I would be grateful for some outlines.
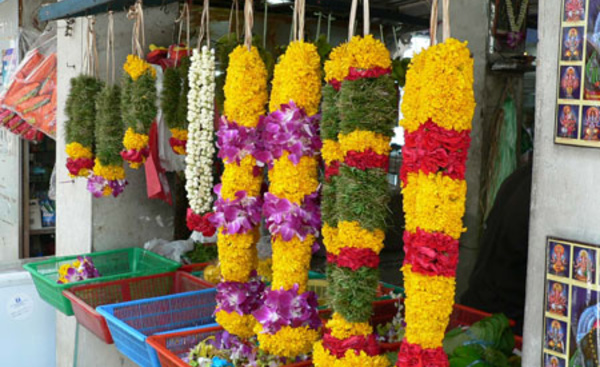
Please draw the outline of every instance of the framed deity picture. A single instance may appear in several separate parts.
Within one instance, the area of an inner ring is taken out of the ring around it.
[[[600,246],[555,238],[548,238],[546,249],[546,266],[544,312],[543,347],[543,367],[550,367],[560,366],[565,367],[598,367],[600,363],[598,358],[600,346],[600,288],[598,278],[599,254]]]
[[[600,148],[600,0],[562,0],[559,55],[556,118],[554,122],[555,126],[555,143]]]

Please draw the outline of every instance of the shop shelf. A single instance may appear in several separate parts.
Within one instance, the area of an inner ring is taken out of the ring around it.
[[[125,279],[109,282],[105,282],[73,287],[62,292],[70,301],[77,321],[93,333],[100,339],[108,344],[112,344],[113,340],[107,324],[105,318],[96,311],[96,307],[104,305],[143,299],[204,289],[215,288],[211,284],[182,271]]]
[[[97,307],[98,313],[103,316],[106,320],[115,345],[119,351],[141,367],[159,366],[158,357],[155,350],[146,343],[146,337],[160,333],[182,331],[201,326],[216,326],[213,314],[216,304],[216,288],[203,290],[122,303]]]
[[[30,272],[40,297],[67,316],[74,315],[70,300],[65,297],[62,292],[75,286],[83,285],[162,273],[175,271],[180,267],[179,263],[140,248],[126,248],[128,249],[115,250],[85,254],[80,256],[90,256],[102,277],[66,284],[58,284],[59,270],[62,265],[71,263],[78,258],[75,256],[56,257],[42,261],[24,265],[25,269]]]
[[[213,327],[205,327],[176,332],[155,335],[148,338],[147,343],[156,350],[160,364],[152,367],[190,367],[190,365],[183,360],[188,356],[189,351],[199,343],[209,337],[223,331],[223,328],[219,326]],[[305,367],[312,366],[311,360],[285,365],[284,367]]]

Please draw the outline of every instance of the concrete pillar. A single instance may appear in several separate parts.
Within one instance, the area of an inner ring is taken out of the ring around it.
[[[86,18],[77,18],[73,28],[72,36],[65,37],[65,21],[58,21],[58,66],[57,155],[57,255],[75,254],[129,247],[140,247],[145,242],[156,237],[170,239],[172,235],[172,208],[163,202],[147,199],[144,169],[135,171],[127,168],[128,187],[119,198],[94,199],[87,190],[85,179],[71,180],[64,164],[66,160],[64,123],[66,119],[64,108],[69,89],[69,81],[82,71],[87,23]],[[78,354],[78,365],[87,367],[124,366],[136,366],[120,354],[113,345],[105,345],[85,329],[80,327]],[[177,17],[177,4],[172,4],[163,11],[157,7],[145,9],[146,41],[166,46],[172,42],[173,20]],[[57,367],[72,367],[75,342],[75,319],[58,313],[57,322]],[[114,13],[115,25],[115,48],[118,78],[127,54],[131,52],[132,21],[127,20],[124,12]],[[96,27],[102,78],[105,78],[106,34],[107,15],[99,15],[97,19]]]
[[[545,251],[547,237],[552,236],[596,244],[600,243],[600,235],[597,222],[600,215],[600,199],[593,189],[600,178],[598,162],[600,158],[600,151],[596,149],[587,149],[554,144],[554,131],[556,115],[559,45],[559,34],[561,14],[560,8],[555,2],[539,1],[539,37],[537,67],[535,140],[529,243],[527,289],[525,317],[523,366],[536,367],[541,365],[542,355],[545,283],[546,258]]]
[[[464,220],[467,231],[461,238],[460,257],[457,273],[457,300],[467,288],[469,277],[475,264],[479,246],[479,232],[482,212],[479,203],[481,190],[482,152],[485,147],[484,138],[490,122],[484,118],[484,110],[486,106],[487,49],[488,39],[488,3],[484,1],[460,0],[453,0],[450,4],[450,14],[452,33],[452,37],[462,41],[466,40],[474,58],[474,89],[477,106],[475,111],[471,136],[472,140],[467,165],[466,179],[468,187],[466,209]]]

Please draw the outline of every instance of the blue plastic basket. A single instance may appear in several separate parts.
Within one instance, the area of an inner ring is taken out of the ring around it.
[[[206,325],[216,326],[213,315],[216,305],[216,288],[178,294],[97,307],[97,311],[105,317],[116,347],[119,351],[141,367],[160,367],[160,365],[156,351],[146,343],[146,338],[151,335],[160,334],[168,332],[179,331]]]

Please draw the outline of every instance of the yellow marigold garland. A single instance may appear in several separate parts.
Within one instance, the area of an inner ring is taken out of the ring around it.
[[[188,129],[172,128],[170,131],[172,135],[172,138],[183,142],[187,142],[188,138]],[[186,153],[186,147],[181,145],[176,145],[171,147],[178,155],[185,155]]]
[[[454,303],[455,289],[455,278],[439,276],[430,276],[412,272],[410,265],[404,265],[403,269],[404,275],[404,286],[407,297],[405,302],[406,308],[405,318],[407,325],[406,336],[409,343],[419,345],[424,348],[436,348],[441,347]]]
[[[258,231],[254,230],[243,234],[224,234],[220,231],[218,235],[218,248],[221,272],[224,279],[228,281],[244,282],[248,281],[251,270],[256,268],[258,264],[258,257],[257,250],[255,245],[258,238]]]
[[[391,61],[389,52],[383,43],[376,39],[371,34],[364,37],[355,36],[347,43],[341,45],[333,49],[330,56],[330,60],[325,62],[326,82],[334,80],[340,81],[344,80],[349,73],[350,68],[354,68],[366,70],[377,68],[387,69],[391,67]]]
[[[240,45],[229,56],[229,62],[224,90],[225,95],[224,112],[229,121],[234,121],[239,124],[246,127],[256,127],[259,121],[259,117],[266,113],[265,107],[268,99],[267,84],[267,71],[256,47],[252,47],[250,52],[246,46]]]
[[[371,325],[367,322],[359,323],[352,323],[344,319],[342,315],[334,312],[331,319],[327,322],[326,327],[331,330],[331,335],[336,338],[341,340],[349,338],[353,336],[367,336],[372,334],[372,329]]]
[[[473,61],[466,43],[453,39],[449,39],[442,44],[438,44],[415,56],[410,65],[406,78],[411,81],[406,84],[402,105],[403,119],[400,124],[409,132],[417,130],[419,125],[431,120],[438,125],[444,128],[459,131],[471,129],[472,119],[475,107],[475,101],[473,87]]]
[[[273,273],[272,289],[278,289],[283,288],[287,290],[291,289],[295,283],[299,285],[299,293],[305,292],[308,279],[308,272],[310,268],[310,260],[312,253],[312,245],[315,240],[314,236],[310,235],[303,241],[295,237],[290,241],[286,242],[280,236],[276,236],[272,241],[273,255],[273,263],[272,267]]]
[[[370,249],[377,253],[378,253],[383,249],[385,236],[385,232],[379,229],[372,231],[362,228],[358,222],[339,221],[336,233],[337,235],[332,236],[331,228],[327,229],[323,228],[323,232],[324,238],[329,238],[329,246],[327,247],[327,251],[335,255],[339,254],[341,249],[346,247],[353,248]]]
[[[407,183],[403,189],[403,202],[406,219],[406,230],[415,233],[417,227],[430,232],[443,232],[457,240],[465,230],[463,226],[462,218],[464,214],[467,186],[465,180],[455,180],[441,173],[428,175],[420,172],[418,173],[409,173],[407,177]]]
[[[321,150],[321,154],[324,161],[328,165],[335,161],[340,161],[344,158],[344,153],[341,149],[339,142],[332,140],[327,139],[323,141],[323,145]]]
[[[320,57],[314,44],[296,41],[289,44],[284,55],[282,55],[274,71],[273,88],[271,95],[270,106],[270,111],[273,112],[279,109],[281,105],[290,103],[290,96],[293,96],[294,103],[300,108],[304,108],[307,114],[311,116],[318,112],[321,98],[321,78]]]
[[[274,161],[273,168],[269,170],[269,178],[270,182],[269,191],[278,197],[287,199],[292,202],[297,204],[301,203],[305,196],[309,195],[316,191],[319,185],[317,173],[318,162],[314,157],[303,156],[297,166],[287,158],[288,154],[287,152],[279,159]]]
[[[319,339],[320,335],[318,330],[311,329],[307,326],[295,328],[284,326],[275,334],[262,333],[262,326],[258,323],[254,330],[256,332],[261,349],[270,354],[289,358],[293,358],[299,355],[309,353],[312,347],[312,342]]]
[[[229,313],[221,310],[216,313],[216,322],[220,325],[226,330],[230,333],[238,336],[245,339],[251,337],[255,334],[253,330],[257,323],[256,319],[251,315],[241,315],[235,312]]]
[[[339,140],[340,148],[345,156],[350,151],[363,152],[368,149],[370,149],[380,155],[387,155],[391,152],[390,138],[381,134],[370,131],[357,130],[347,134],[339,134]]]
[[[316,367],[386,367],[390,365],[390,363],[387,357],[381,355],[372,357],[367,355],[363,350],[357,355],[353,349],[347,350],[343,358],[339,359],[335,356],[331,355],[323,346],[321,340],[320,342],[315,343],[313,351],[313,362]]]
[[[126,62],[123,67],[124,71],[131,77],[133,81],[135,81],[146,72],[150,72],[153,78],[156,78],[156,70],[147,62],[139,57],[131,54],[127,56]]]
[[[93,153],[90,147],[85,147],[77,142],[73,142],[66,145],[65,151],[67,155],[74,159],[86,158],[87,159],[93,159],[94,157]]]
[[[125,180],[125,171],[122,165],[111,165],[105,166],[101,164],[100,160],[96,157],[93,171],[95,176],[100,176],[110,181],[119,180]]]
[[[221,192],[221,196],[226,199],[235,199],[235,193],[241,190],[246,190],[248,196],[258,196],[260,192],[263,176],[254,174],[254,168],[256,165],[256,159],[251,156],[246,156],[241,160],[239,165],[235,163],[226,164],[221,180],[222,185]]]

